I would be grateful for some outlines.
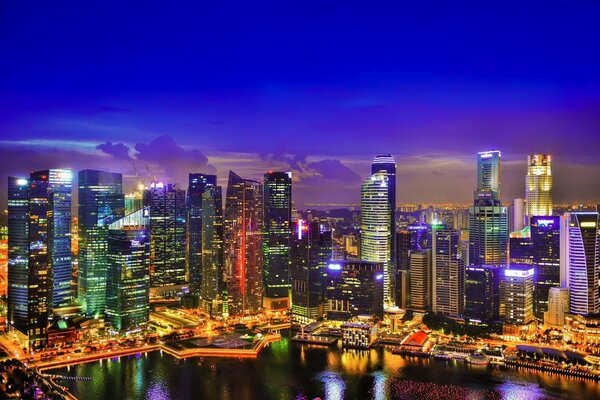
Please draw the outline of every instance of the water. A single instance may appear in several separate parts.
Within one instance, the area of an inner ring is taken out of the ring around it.
[[[80,399],[157,399],[207,399],[230,400],[313,399],[317,397],[328,400],[347,399],[421,399],[460,400],[496,399],[519,400],[558,398],[583,400],[600,398],[600,383],[543,373],[506,370],[492,370],[485,367],[470,366],[461,361],[450,362],[402,357],[382,348],[367,350],[345,350],[293,343],[287,338],[263,350],[256,360],[207,359],[201,364],[198,359],[177,360],[167,354],[156,352],[53,370],[52,373],[93,377],[92,382],[63,382]]]

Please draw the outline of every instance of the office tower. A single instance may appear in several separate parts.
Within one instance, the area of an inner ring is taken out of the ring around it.
[[[395,301],[397,306],[404,309],[408,308],[410,301],[410,271],[409,269],[410,253],[412,251],[411,234],[410,230],[404,229],[396,233],[396,284],[395,293],[396,297]]]
[[[377,172],[363,182],[361,189],[361,219],[360,223],[361,231],[361,253],[360,258],[366,261],[383,263],[384,269],[384,301],[385,305],[390,305],[394,302],[393,293],[393,288],[395,284],[394,274],[390,274],[390,257],[391,247],[390,212],[388,184],[388,175],[384,172]]]
[[[360,315],[366,315],[383,318],[383,278],[384,266],[382,262],[355,261],[336,261],[329,262],[326,270],[324,282],[327,304],[327,319],[332,320],[347,320]]]
[[[379,154],[374,159],[371,168],[371,174],[375,174],[379,172],[385,172],[387,176],[388,190],[389,215],[390,227],[389,225],[390,237],[390,254],[389,267],[391,270],[395,269],[396,262],[395,259],[396,222],[395,218],[396,208],[396,166],[394,158],[389,154]],[[392,276],[391,282],[394,281]]]
[[[500,316],[506,324],[515,325],[525,325],[534,321],[533,303],[534,283],[534,268],[532,265],[516,264],[509,264],[500,275]]]
[[[431,308],[431,293],[432,289],[431,266],[431,250],[428,249],[424,250],[420,250],[412,251],[410,255],[410,309],[420,312],[428,312]]]
[[[124,216],[124,198],[122,192],[122,174],[91,170],[83,170],[78,173],[78,202],[79,252],[78,257],[79,299],[85,308],[87,317],[96,316],[104,313],[106,304],[106,281],[108,260],[107,255],[107,237],[109,224]]]
[[[140,191],[137,190],[131,193],[124,195],[124,215],[130,214],[142,208],[143,208],[143,189],[144,189],[143,185],[140,185]]]
[[[124,333],[133,332],[145,328],[149,319],[150,257],[150,239],[149,228],[151,224],[150,210],[147,206],[112,223],[108,226],[107,245],[108,263],[106,301],[106,321],[109,326],[109,331]]]
[[[600,271],[600,240],[598,230],[599,216],[598,212],[582,212],[580,213],[571,213],[569,218],[567,254],[568,284],[570,296],[569,301],[571,314],[588,315],[600,313],[600,285],[597,284]]]
[[[37,317],[29,320],[28,316],[37,314],[37,289],[41,278],[46,285],[46,274],[39,276],[37,271],[29,268],[29,182],[26,178],[8,177],[8,184],[8,302],[7,317],[8,323],[26,335],[31,334],[30,339],[32,339],[36,328]],[[30,292],[32,296],[32,303],[29,302]],[[43,330],[46,326],[38,327]],[[30,328],[29,322],[33,322]]]
[[[233,315],[242,315],[258,311],[261,307],[263,290],[262,269],[263,261],[262,250],[263,224],[262,185],[258,182],[242,178],[230,170],[226,198],[224,225],[225,229],[225,264],[228,298],[228,314]]]
[[[526,214],[528,217],[537,216],[551,216],[553,212],[552,183],[551,156],[543,154],[528,155],[528,163],[526,181]]]
[[[71,227],[72,171],[67,169],[52,169],[31,173],[29,193],[30,205],[29,213],[30,217],[30,263],[29,268],[34,268],[40,275],[40,287],[47,278],[50,283],[49,287],[51,302],[50,309],[70,305],[73,299],[72,284]],[[47,296],[43,293],[44,289],[39,287],[39,302]],[[42,278],[43,270],[48,273],[50,277]]]
[[[185,190],[179,189],[176,185],[159,182],[152,182],[150,186],[144,193],[144,208],[150,207],[150,239],[151,257],[150,274],[152,287],[162,287],[162,296],[178,291],[177,287],[186,283],[186,272],[185,268],[186,258],[186,223]]]
[[[189,277],[189,284],[191,292],[195,294],[199,294],[201,290],[202,270],[202,237],[203,215],[203,194],[208,188],[215,187],[217,183],[217,179],[215,175],[209,175],[198,173],[189,173],[189,184],[187,194],[187,250],[187,254]]]
[[[219,316],[223,314],[224,286],[224,281],[223,277],[224,267],[224,235],[222,201],[222,191],[220,186],[211,186],[206,189],[202,196],[201,257],[201,269],[200,273],[203,279],[200,282],[190,270],[190,274],[196,285],[200,283],[202,304],[205,311],[214,316]]]
[[[433,280],[432,289],[432,309],[434,313],[450,316],[462,316],[464,309],[464,301],[465,267],[460,250],[460,236],[459,232],[453,229],[443,228],[436,228],[433,233],[432,264],[432,276]]]
[[[552,287],[549,289],[548,300],[548,306],[547,311],[544,312],[544,324],[546,328],[554,327],[561,328],[565,326],[565,316],[569,311],[569,292],[568,288]]]
[[[287,297],[291,288],[290,267],[290,250],[292,195],[292,179],[291,172],[269,172],[264,175],[264,183],[263,188],[264,194],[263,203],[264,207],[263,244],[263,258],[264,266],[263,271],[265,296],[270,297]]]
[[[495,193],[498,198],[500,197],[501,187],[501,151],[486,151],[478,153],[477,178],[477,191],[490,191]]]
[[[536,267],[534,299],[534,310],[536,317],[540,320],[544,319],[544,314],[548,309],[548,300],[550,288],[560,286],[560,218],[556,216],[533,216],[530,221],[531,225],[531,239],[533,247],[533,262]]]
[[[520,198],[513,199],[513,209],[512,220],[513,222],[512,231],[518,231],[522,230],[525,226],[525,203],[524,199]]]
[[[478,153],[477,189],[474,194],[474,204],[469,210],[469,263],[473,265],[494,264],[505,264],[507,260],[508,228],[509,224],[507,208],[501,206],[499,197],[500,193],[500,151]]]
[[[503,266],[489,265],[483,265],[479,266],[470,266],[466,267],[465,278],[465,318],[471,321],[482,323],[487,323],[499,320],[500,306],[500,292],[499,288],[501,275],[503,270]]]
[[[307,222],[299,218],[295,226],[294,235],[292,236],[291,257],[292,299],[292,311],[294,320],[300,323],[308,323],[316,321],[324,315],[324,299],[323,278],[326,266],[332,255],[332,233],[329,227],[316,221]]]
[[[534,256],[533,242],[531,238],[531,230],[530,225],[521,229],[523,230],[511,232],[509,236],[509,263],[532,264],[533,262],[533,254]]]

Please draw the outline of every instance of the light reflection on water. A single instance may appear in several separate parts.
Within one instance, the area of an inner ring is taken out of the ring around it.
[[[594,382],[547,374],[539,374],[531,371],[495,370],[467,365],[462,362],[446,362],[416,358],[405,358],[391,353],[388,349],[378,348],[367,350],[347,350],[291,343],[287,339],[264,350],[256,360],[223,360],[207,359],[200,363],[198,359],[176,360],[167,354],[152,353],[142,357],[121,357],[120,361],[108,360],[61,369],[54,372],[66,375],[92,376],[92,382],[63,382],[75,395],[82,399],[170,399],[271,400],[285,399],[312,400],[318,397],[324,400],[351,399],[397,400],[412,399],[468,400],[491,399],[521,400],[558,398],[582,400],[600,399],[600,385]]]

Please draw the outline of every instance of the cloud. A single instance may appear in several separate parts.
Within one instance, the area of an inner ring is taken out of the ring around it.
[[[267,153],[260,154],[260,158],[264,161],[274,163],[283,164],[288,168],[297,173],[298,180],[303,181],[319,179],[320,180],[343,181],[347,183],[354,183],[360,181],[360,176],[341,161],[337,159],[326,159],[318,161],[307,161],[307,156],[303,155],[287,155],[281,152]]]
[[[131,160],[129,153],[129,147],[122,143],[116,143],[114,144],[110,141],[106,141],[108,142],[96,146],[96,149],[100,150],[105,153],[113,156],[119,159],[127,160]]]

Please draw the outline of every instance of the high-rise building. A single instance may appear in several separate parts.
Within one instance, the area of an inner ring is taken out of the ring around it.
[[[72,171],[68,169],[51,169],[31,173],[30,178],[29,198],[30,204],[29,214],[30,222],[29,232],[30,236],[30,263],[29,268],[37,269],[40,275],[45,271],[50,275],[46,278],[39,277],[43,280],[49,279],[51,283],[49,287],[51,299],[51,308],[57,308],[69,305],[73,302],[72,279],[71,230]],[[41,293],[44,289],[40,288],[40,300],[44,297]]]
[[[433,280],[432,289],[432,309],[434,313],[451,316],[462,316],[464,309],[464,300],[465,268],[460,249],[460,233],[454,229],[442,228],[436,228],[433,233],[432,264],[432,276]]]
[[[332,256],[332,233],[330,227],[315,220],[309,222],[299,219],[295,226],[294,235],[292,235],[291,259],[292,291],[292,311],[294,320],[300,323],[308,323],[316,321],[324,315],[324,299],[323,278],[326,271],[325,269]]]
[[[8,177],[8,184],[8,301],[7,320],[12,326],[27,335],[37,329],[45,329],[45,326],[35,326],[38,317],[29,319],[29,315],[37,314],[37,298],[33,298],[42,278],[42,283],[47,285],[46,274],[39,276],[37,271],[29,269],[29,182],[26,178]],[[31,293],[33,302],[28,301]]]
[[[551,156],[544,154],[528,155],[528,163],[526,181],[526,214],[528,217],[537,216],[551,216],[553,212],[552,186],[553,186],[551,166]]]
[[[527,226],[521,230],[511,232],[509,236],[509,263],[532,264],[533,262],[533,242],[531,236],[531,227]]]
[[[225,269],[228,298],[228,315],[242,315],[258,311],[261,307],[263,288],[262,270],[263,262],[263,248],[262,244],[263,232],[263,222],[262,185],[258,182],[242,178],[230,170],[228,183],[224,218],[225,244]]]
[[[151,287],[159,287],[163,296],[177,291],[177,287],[184,285],[186,281],[186,205],[185,190],[179,189],[176,185],[159,182],[152,182],[150,186],[144,193],[144,207],[150,207],[150,234],[151,262],[150,267]]]
[[[500,205],[499,200],[494,199],[493,192],[478,192],[478,197],[475,201],[474,206],[470,208],[469,215],[470,220],[469,239],[469,263],[472,265],[495,264],[506,264],[508,257],[507,253],[508,231],[508,215],[507,208]]]
[[[142,208],[143,208],[143,194],[144,186],[140,183],[139,190],[124,195],[124,209],[125,207],[124,215],[130,214]]]
[[[431,250],[428,249],[424,250],[420,250],[412,251],[410,255],[410,259],[409,263],[410,267],[410,308],[415,311],[426,312],[431,309],[432,284],[431,263]]]
[[[79,251],[78,257],[79,299],[84,306],[88,316],[96,316],[104,313],[106,304],[106,281],[108,261],[107,254],[107,237],[109,224],[124,216],[124,198],[122,192],[122,174],[91,170],[83,170],[78,173],[78,205]]]
[[[501,275],[503,270],[503,266],[489,265],[482,265],[480,266],[470,266],[466,267],[465,280],[465,309],[464,314],[467,319],[474,322],[487,323],[499,320],[500,310],[500,292],[499,288]]]
[[[218,316],[223,314],[223,306],[225,291],[223,275],[224,271],[224,235],[222,201],[222,191],[220,186],[213,186],[206,189],[202,196],[202,224],[201,231],[202,235],[201,242],[202,247],[201,290],[201,299],[203,307],[210,315]]]
[[[380,154],[375,157],[371,166],[371,175],[380,172],[386,172],[388,179],[388,197],[387,195],[389,206],[390,224],[389,228],[390,232],[390,254],[389,267],[392,273],[396,265],[395,255],[396,256],[395,244],[396,238],[396,222],[395,218],[396,208],[396,164],[394,158],[389,154]],[[394,282],[393,278],[389,281]]]
[[[106,292],[106,321],[112,331],[123,333],[131,332],[145,328],[149,320],[150,256],[150,239],[149,228],[151,223],[150,216],[150,209],[145,207],[108,225],[107,244],[108,262]]]
[[[347,320],[360,315],[366,315],[383,318],[383,263],[379,262],[336,260],[330,262],[326,269],[324,282],[327,304],[327,319],[332,320]]]
[[[600,255],[599,214],[595,212],[581,212],[579,213],[571,213],[568,217],[568,231],[566,257],[568,276],[568,285],[570,296],[570,312],[574,314],[588,315],[600,313],[600,285],[598,285],[598,279],[600,272]]]
[[[562,329],[565,324],[565,316],[569,311],[569,292],[568,288],[552,287],[549,289],[548,300],[548,309],[544,313],[544,324],[547,328],[554,327]]]
[[[490,191],[496,193],[496,196],[499,198],[501,190],[501,151],[486,151],[478,153],[477,178],[477,191]]]
[[[525,203],[524,199],[520,198],[513,199],[512,227],[511,231],[518,231],[522,230],[525,226]]]
[[[203,194],[209,187],[215,187],[217,183],[217,179],[216,175],[209,175],[198,173],[189,173],[189,184],[187,194],[187,254],[190,290],[195,294],[200,294],[202,283],[202,251],[203,201]]]
[[[290,253],[292,194],[292,179],[291,172],[269,172],[264,175],[264,183],[263,187],[264,195],[263,201],[264,209],[264,218],[263,259],[264,289],[266,297],[287,297],[291,288],[290,267]]]
[[[533,303],[534,283],[534,268],[532,265],[518,264],[509,264],[502,272],[500,276],[500,316],[506,324],[515,325],[525,325],[534,321]]]
[[[377,172],[364,181],[361,188],[361,218],[360,227],[361,231],[360,252],[361,259],[366,261],[382,263],[384,267],[383,277],[384,289],[384,301],[385,305],[391,305],[394,301],[393,294],[393,290],[395,278],[394,274],[390,274],[391,230],[390,212],[388,184],[389,180],[387,173],[383,172]]]
[[[533,249],[533,262],[536,267],[534,299],[534,311],[536,316],[539,320],[543,320],[545,312],[548,310],[549,292],[551,288],[560,286],[560,218],[557,216],[533,216],[530,221],[531,225],[531,238]]]

